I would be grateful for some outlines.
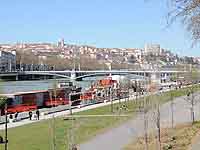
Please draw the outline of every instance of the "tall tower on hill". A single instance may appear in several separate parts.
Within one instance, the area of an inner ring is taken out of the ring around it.
[[[58,47],[59,47],[63,48],[65,45],[64,38],[63,38],[59,40],[58,43]]]

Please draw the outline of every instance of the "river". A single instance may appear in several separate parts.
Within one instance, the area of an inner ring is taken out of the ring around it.
[[[17,92],[24,92],[36,90],[46,90],[53,87],[53,85],[55,82],[55,80],[37,80],[32,81],[17,81],[1,82],[0,85],[0,94],[9,94]],[[93,81],[98,80],[103,77],[99,77],[95,78],[93,77],[91,78],[86,78],[85,80],[81,81],[75,81],[74,84],[83,88],[83,90],[89,87]]]
[[[38,80],[20,81],[16,81],[0,82],[0,94],[11,94],[17,92],[24,92],[38,90],[49,90],[47,89],[52,88],[55,82],[55,80],[53,79],[49,80]],[[105,76],[101,76],[96,77],[88,77],[83,79],[83,81],[74,81],[74,84],[80,87],[82,87],[83,90],[90,87],[91,84],[97,80],[99,80],[103,78],[105,78]],[[141,79],[141,77],[136,76],[132,75],[130,76],[126,76],[130,79]],[[61,79],[59,80],[63,80],[65,79]]]

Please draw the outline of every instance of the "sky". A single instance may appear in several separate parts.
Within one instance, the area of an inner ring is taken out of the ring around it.
[[[32,42],[49,42],[56,43],[59,39],[64,38],[67,44],[84,44],[100,47],[131,48],[143,48],[146,43],[152,43],[159,44],[164,48],[171,50],[173,52],[183,56],[187,55],[190,56],[200,56],[199,46],[191,47],[192,43],[190,36],[185,30],[182,24],[177,21],[177,22],[168,27],[167,26],[167,21],[166,17],[169,10],[166,0],[6,0],[1,2],[0,9],[0,43]]]

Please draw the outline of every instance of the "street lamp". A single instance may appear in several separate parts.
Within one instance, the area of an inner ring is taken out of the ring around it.
[[[72,103],[71,96],[74,94],[70,93],[69,94],[69,101],[70,111],[70,115],[72,115]]]
[[[110,92],[109,90],[110,93],[110,97],[111,107],[111,111],[113,114],[113,94],[112,96],[113,92],[113,87],[112,86],[109,88]]]
[[[5,150],[7,150],[8,146],[7,143],[8,145],[8,140],[7,127],[8,120],[7,115],[7,102],[6,100],[5,107],[5,120],[6,118],[5,126],[5,141],[2,142],[5,144]]]

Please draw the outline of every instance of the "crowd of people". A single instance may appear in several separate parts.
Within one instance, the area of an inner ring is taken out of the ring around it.
[[[37,109],[35,113],[34,118],[36,118],[38,121],[40,118],[40,113],[38,109]],[[32,120],[33,115],[32,111],[29,111],[29,120]]]
[[[36,113],[34,115],[32,111],[30,111],[28,112],[29,120],[32,120],[33,118],[37,120],[40,120],[40,112],[38,109],[34,112]],[[21,119],[17,116],[19,116],[19,112],[14,113],[16,114],[9,114],[9,122],[15,122],[20,120]]]

